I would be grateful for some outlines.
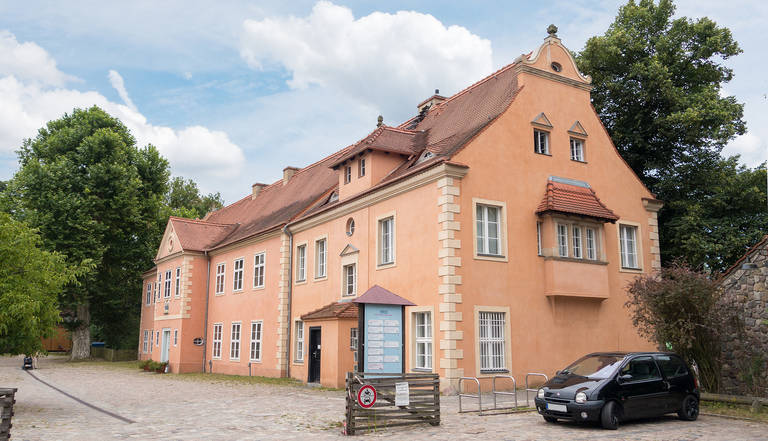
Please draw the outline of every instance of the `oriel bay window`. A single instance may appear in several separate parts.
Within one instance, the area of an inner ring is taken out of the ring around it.
[[[556,220],[556,255],[559,257],[567,257],[575,259],[594,260],[599,260],[599,231],[603,228],[598,224],[594,224],[588,221],[566,220]]]

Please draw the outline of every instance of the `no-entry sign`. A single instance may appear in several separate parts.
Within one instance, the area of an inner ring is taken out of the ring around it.
[[[357,397],[358,404],[362,407],[367,409],[372,407],[376,403],[377,394],[375,388],[371,385],[363,385],[358,392]]]

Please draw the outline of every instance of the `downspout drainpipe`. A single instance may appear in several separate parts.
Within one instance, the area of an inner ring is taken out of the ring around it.
[[[288,299],[288,315],[287,338],[287,342],[285,355],[286,359],[286,374],[287,378],[291,378],[290,371],[291,338],[292,324],[292,276],[293,272],[292,267],[293,260],[292,256],[293,248],[293,235],[288,228],[288,224],[286,224],[281,231],[289,236],[289,263],[288,286],[288,291],[287,295]]]
[[[207,326],[208,320],[209,298],[210,267],[210,260],[207,251],[203,251],[207,261],[206,291],[205,311],[204,320],[203,347],[203,354],[202,369],[205,374],[206,371],[207,344]]]

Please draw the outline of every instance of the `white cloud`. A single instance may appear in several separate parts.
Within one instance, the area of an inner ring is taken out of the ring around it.
[[[235,179],[240,175],[244,161],[243,151],[230,140],[226,133],[199,126],[186,127],[180,130],[151,124],[144,115],[139,112],[131,100],[120,76],[116,71],[109,71],[110,81],[126,104],[114,103],[96,91],[82,91],[60,87],[68,78],[55,67],[55,62],[46,51],[33,43],[17,43],[13,34],[0,33],[4,46],[3,54],[10,58],[4,58],[0,66],[26,63],[25,69],[0,71],[0,155],[8,155],[20,146],[24,138],[34,137],[38,128],[42,127],[47,121],[58,118],[76,108],[86,108],[96,105],[118,118],[129,128],[141,146],[151,143],[169,160],[174,174],[193,177],[205,191],[211,191],[217,187],[216,182],[221,179]],[[14,42],[17,47],[10,47],[9,41]]]
[[[133,111],[139,111],[135,105],[130,98],[124,84],[124,80],[118,72],[114,70],[109,70],[108,75],[109,80],[111,84],[125,104]]]
[[[741,155],[741,162],[750,167],[754,167],[768,160],[768,144],[763,140],[755,132],[749,132],[736,138],[727,145],[722,151],[723,155],[727,156],[736,155]]]
[[[492,69],[492,53],[490,41],[479,37],[461,26],[446,26],[431,15],[404,10],[393,14],[378,12],[356,19],[350,9],[322,0],[314,6],[310,15],[304,18],[297,17],[267,18],[260,20],[244,20],[241,55],[254,69],[268,69],[276,66],[286,68],[293,76],[288,82],[291,88],[302,89],[315,85],[332,89],[367,104],[376,106],[385,112],[385,119],[404,118],[414,112],[417,102],[429,96],[436,87],[447,93],[452,93],[489,74]]]

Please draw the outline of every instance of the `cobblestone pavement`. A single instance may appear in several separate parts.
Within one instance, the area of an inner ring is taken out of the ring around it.
[[[0,357],[0,387],[19,387],[12,432],[12,440],[150,440],[310,440],[342,439],[338,425],[343,420],[344,404],[343,392],[316,390],[307,387],[213,382],[84,363],[66,363],[62,357],[52,356],[40,360],[40,369],[33,371],[39,378],[86,402],[136,422],[129,424],[81,404],[41,383],[20,369],[21,358]],[[358,439],[375,438],[445,440],[589,440],[606,439],[639,440],[749,440],[768,439],[768,425],[702,415],[697,422],[685,422],[669,417],[622,425],[618,431],[606,431],[596,426],[567,423],[547,424],[535,413],[487,416],[457,413],[457,397],[442,397],[442,426],[416,426],[360,435]]]

